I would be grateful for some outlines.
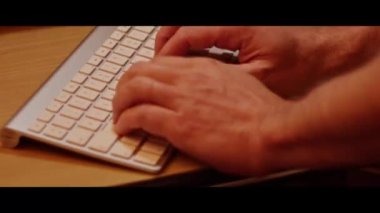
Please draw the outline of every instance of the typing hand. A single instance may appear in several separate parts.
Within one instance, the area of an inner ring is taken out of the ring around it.
[[[161,55],[184,56],[192,49],[201,49],[216,46],[224,49],[239,50],[239,61],[241,65],[241,69],[254,75],[273,91],[282,96],[290,96],[301,95],[310,90],[315,84],[340,72],[364,62],[370,57],[375,55],[380,42],[376,37],[378,33],[378,28],[356,27],[162,27],[157,35],[156,42],[156,54]]]
[[[273,137],[273,132],[281,132],[276,129],[283,120],[283,116],[292,108],[293,104],[280,98],[269,90],[260,82],[245,72],[239,72],[242,68],[237,65],[226,64],[213,59],[197,58],[165,57],[158,57],[151,62],[134,64],[119,82],[113,102],[115,129],[118,134],[123,135],[128,133],[135,129],[142,129],[152,134],[166,138],[178,149],[222,171],[239,174],[264,174],[270,171],[275,164],[267,164],[273,160],[269,138]]]

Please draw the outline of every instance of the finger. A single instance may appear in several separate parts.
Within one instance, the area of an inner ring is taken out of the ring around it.
[[[153,62],[141,62],[137,63],[130,67],[130,68],[121,78],[117,86],[116,90],[118,90],[119,86],[123,85],[130,80],[137,76],[142,76],[149,77],[161,82],[170,84],[174,79],[175,76],[174,76],[172,72],[168,72],[172,69],[164,64],[156,63],[152,61]]]
[[[214,46],[221,48],[233,50],[237,50],[241,49],[244,37],[240,36],[239,38],[239,33],[243,28],[223,27],[182,27],[175,32],[175,33],[164,45],[158,55],[178,55],[183,56],[187,54],[191,50],[200,50]]]
[[[176,113],[169,109],[154,105],[148,104],[144,104],[140,105],[137,105],[131,108],[124,110],[120,116],[115,126],[115,131],[120,135],[125,135],[132,131],[136,129],[141,129],[152,134],[166,138],[166,137],[170,137],[171,131],[174,128],[170,128],[175,124]]]
[[[150,103],[154,104],[159,105],[166,108],[175,109],[175,102],[179,96],[177,90],[173,87],[147,77],[137,76],[126,83],[118,87],[118,90],[117,90],[113,100],[113,108],[114,118],[113,116],[114,123],[116,123],[121,113],[128,108],[134,105],[142,103]]]
[[[171,38],[180,27],[176,26],[165,26],[161,27],[157,34],[155,41],[155,53],[158,53],[169,39]]]

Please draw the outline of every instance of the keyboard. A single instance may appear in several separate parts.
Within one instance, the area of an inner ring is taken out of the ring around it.
[[[41,90],[47,90],[48,86],[52,90],[45,92],[50,98],[45,98],[37,104],[39,105],[34,114],[28,115],[18,115],[19,119],[32,117],[26,126],[14,128],[19,134],[28,136],[37,140],[98,159],[146,172],[160,172],[174,151],[167,141],[145,134],[138,134],[119,137],[113,130],[112,115],[112,100],[115,94],[115,89],[122,75],[127,72],[130,66],[140,61],[150,61],[154,55],[154,45],[158,27],[148,26],[120,26],[118,27],[105,27],[95,30],[87,41],[91,43],[82,45],[71,55],[66,63],[66,74],[63,68],[58,69],[55,74],[43,85]],[[9,137],[9,131],[3,131],[2,137]],[[31,108],[34,103],[28,103],[26,108]],[[88,51],[89,47],[94,51]],[[87,56],[83,51],[87,51]]]

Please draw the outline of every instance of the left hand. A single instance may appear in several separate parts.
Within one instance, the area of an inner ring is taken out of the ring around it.
[[[226,64],[212,59],[197,58],[159,57],[150,62],[139,63],[132,66],[119,82],[113,102],[115,129],[118,134],[124,135],[135,129],[142,129],[154,135],[164,137],[180,150],[222,171],[237,174],[264,174],[274,170],[273,157],[269,159],[269,155],[272,155],[270,141],[276,135],[281,134],[281,123],[284,117],[292,107],[291,103],[274,94],[255,78],[244,72],[235,72],[240,69],[239,65]]]

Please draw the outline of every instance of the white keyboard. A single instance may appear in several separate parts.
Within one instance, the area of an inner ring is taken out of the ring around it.
[[[147,135],[143,136],[130,136],[118,137],[113,130],[112,119],[112,100],[115,94],[115,89],[121,76],[125,73],[132,64],[141,61],[150,61],[154,55],[154,43],[158,27],[143,26],[137,27],[121,26],[116,28],[103,43],[83,64],[72,77],[46,107],[42,109],[35,120],[27,127],[36,139],[39,135],[51,144],[99,159],[148,172],[157,172],[162,169],[172,153],[172,148],[167,142]]]

